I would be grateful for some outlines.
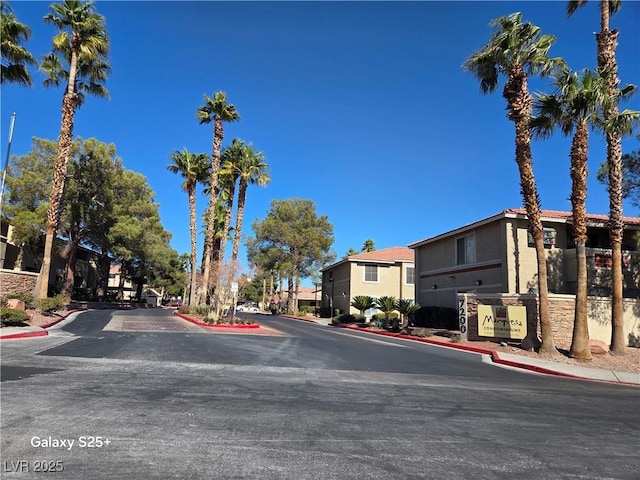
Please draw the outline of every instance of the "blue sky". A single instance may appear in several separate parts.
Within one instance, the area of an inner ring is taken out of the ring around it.
[[[185,147],[194,152],[211,152],[212,127],[198,124],[194,114],[205,96],[223,89],[243,119],[225,126],[224,146],[239,137],[264,153],[273,181],[265,188],[249,188],[244,234],[252,235],[251,222],[265,217],[272,199],[303,198],[314,200],[319,214],[326,214],[334,227],[334,249],[339,259],[350,248],[360,249],[368,237],[380,248],[407,245],[522,204],[514,155],[514,127],[506,118],[501,85],[493,95],[481,95],[478,82],[460,67],[467,57],[484,45],[491,35],[490,20],[517,11],[548,34],[558,36],[550,55],[563,57],[575,71],[596,66],[594,32],[599,30],[598,1],[592,0],[568,20],[564,2],[241,2],[96,2],[97,11],[106,17],[111,43],[110,62],[113,72],[107,83],[111,100],[89,98],[76,115],[74,135],[114,143],[127,168],[144,174],[155,192],[164,226],[173,234],[172,246],[180,252],[189,252],[188,205],[179,177],[166,170],[171,151]],[[11,112],[17,113],[11,154],[21,155],[30,151],[32,137],[58,138],[62,90],[42,88],[43,75],[33,71],[35,88],[2,85],[1,125],[2,153],[4,159]],[[570,211],[569,140],[558,134],[551,140],[533,142],[534,169],[543,209]],[[626,0],[610,25],[620,30],[618,58],[621,83],[640,84],[640,2]],[[26,46],[39,58],[50,50],[54,28],[41,22],[51,2],[10,2],[18,19],[32,28],[33,36]],[[594,132],[590,146],[590,174],[587,208],[590,213],[608,214],[607,192],[594,176],[606,154],[603,140]],[[624,152],[640,148],[637,138],[624,140]],[[548,82],[530,81],[531,91],[549,90]],[[640,211],[625,203],[625,216],[638,216]],[[640,95],[624,106],[640,111]],[[205,196],[197,198],[200,214],[206,207]]]

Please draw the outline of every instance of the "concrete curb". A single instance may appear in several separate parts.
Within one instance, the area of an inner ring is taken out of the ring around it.
[[[260,327],[259,323],[244,325],[215,324],[203,322],[195,318],[188,315],[182,314],[177,311],[173,314],[198,326],[210,328],[219,328],[246,329],[255,329]]]
[[[27,338],[40,337],[44,336],[48,336],[48,331],[43,329],[39,331],[30,331],[11,334],[0,336],[0,340],[9,340]]]
[[[448,342],[442,342],[436,341],[423,337],[417,337],[390,332],[374,330],[350,325],[338,325],[328,324],[338,328],[347,328],[352,330],[361,331],[368,333],[410,340],[448,348],[452,348],[469,352],[487,355],[494,364],[531,371],[536,373],[561,377],[571,379],[588,380],[620,385],[640,387],[640,383],[636,383],[619,380],[610,380],[603,378],[594,378],[586,376],[569,373],[537,365],[501,358],[497,351],[480,348]],[[617,377],[616,372],[612,372],[613,376]],[[602,371],[607,373],[607,370]]]

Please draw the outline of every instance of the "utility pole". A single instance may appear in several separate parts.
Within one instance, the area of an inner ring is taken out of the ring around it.
[[[2,180],[0,191],[0,216],[2,212],[3,196],[4,190],[9,159],[10,157],[10,153],[12,142],[13,133],[16,115],[15,111],[11,116],[9,135],[7,150],[4,167],[3,169]]]

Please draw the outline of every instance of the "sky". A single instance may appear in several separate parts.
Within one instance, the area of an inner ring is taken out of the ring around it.
[[[171,245],[180,253],[190,252],[188,204],[180,176],[168,172],[169,156],[176,148],[211,154],[212,125],[200,125],[194,116],[206,96],[222,90],[241,115],[240,122],[225,124],[224,147],[239,137],[264,154],[272,180],[266,188],[249,187],[243,234],[253,236],[251,224],[266,217],[271,201],[292,198],[312,199],[319,215],[327,215],[334,228],[334,250],[339,260],[351,248],[360,250],[366,239],[372,239],[377,249],[407,245],[522,205],[516,161],[513,124],[505,117],[504,78],[494,94],[482,95],[478,81],[461,67],[465,60],[491,38],[490,20],[519,11],[545,33],[558,37],[549,55],[563,57],[572,69],[596,68],[595,32],[600,29],[598,1],[591,0],[570,18],[565,15],[566,1],[434,2],[220,2],[96,1],[96,10],[106,18],[112,72],[106,84],[111,100],[88,97],[75,116],[74,135],[114,144],[126,168],[143,174],[155,192],[164,228],[172,233]],[[24,155],[31,150],[31,138],[58,139],[62,90],[42,87],[43,75],[33,70],[34,88],[2,84],[0,125],[2,156],[6,155],[11,113],[16,113],[11,155]],[[535,140],[532,146],[534,170],[543,209],[570,211],[569,140],[558,133],[548,140]],[[626,0],[610,25],[620,31],[617,56],[622,83],[640,84],[640,2]],[[32,37],[25,45],[39,59],[50,51],[54,28],[41,21],[51,2],[10,1],[18,19],[32,28]],[[587,212],[595,214],[608,214],[607,188],[596,180],[597,169],[606,156],[605,144],[599,133],[590,136]],[[549,81],[531,79],[531,92],[551,92]],[[623,140],[623,153],[639,149],[640,142],[634,137]],[[200,193],[197,202],[199,220],[207,205],[207,198]],[[625,202],[624,216],[640,216],[640,210]],[[639,94],[622,106],[640,111]],[[244,247],[239,258],[248,272]],[[203,235],[198,236],[198,252],[202,251]]]

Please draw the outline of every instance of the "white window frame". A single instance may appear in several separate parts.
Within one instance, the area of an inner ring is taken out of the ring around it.
[[[470,234],[458,237],[455,240],[455,262],[456,266],[461,265],[466,265],[473,264],[477,263],[475,233]],[[464,242],[464,259],[461,260],[459,257],[458,245],[461,240]]]
[[[415,285],[415,266],[407,266],[405,269],[405,284],[408,285]],[[412,282],[409,282],[409,274],[410,268],[412,271]]]
[[[364,266],[363,273],[363,281],[366,283],[378,283],[379,281],[379,270],[378,265],[365,264]],[[367,280],[367,269],[368,267],[376,269],[375,270],[375,280]]]

